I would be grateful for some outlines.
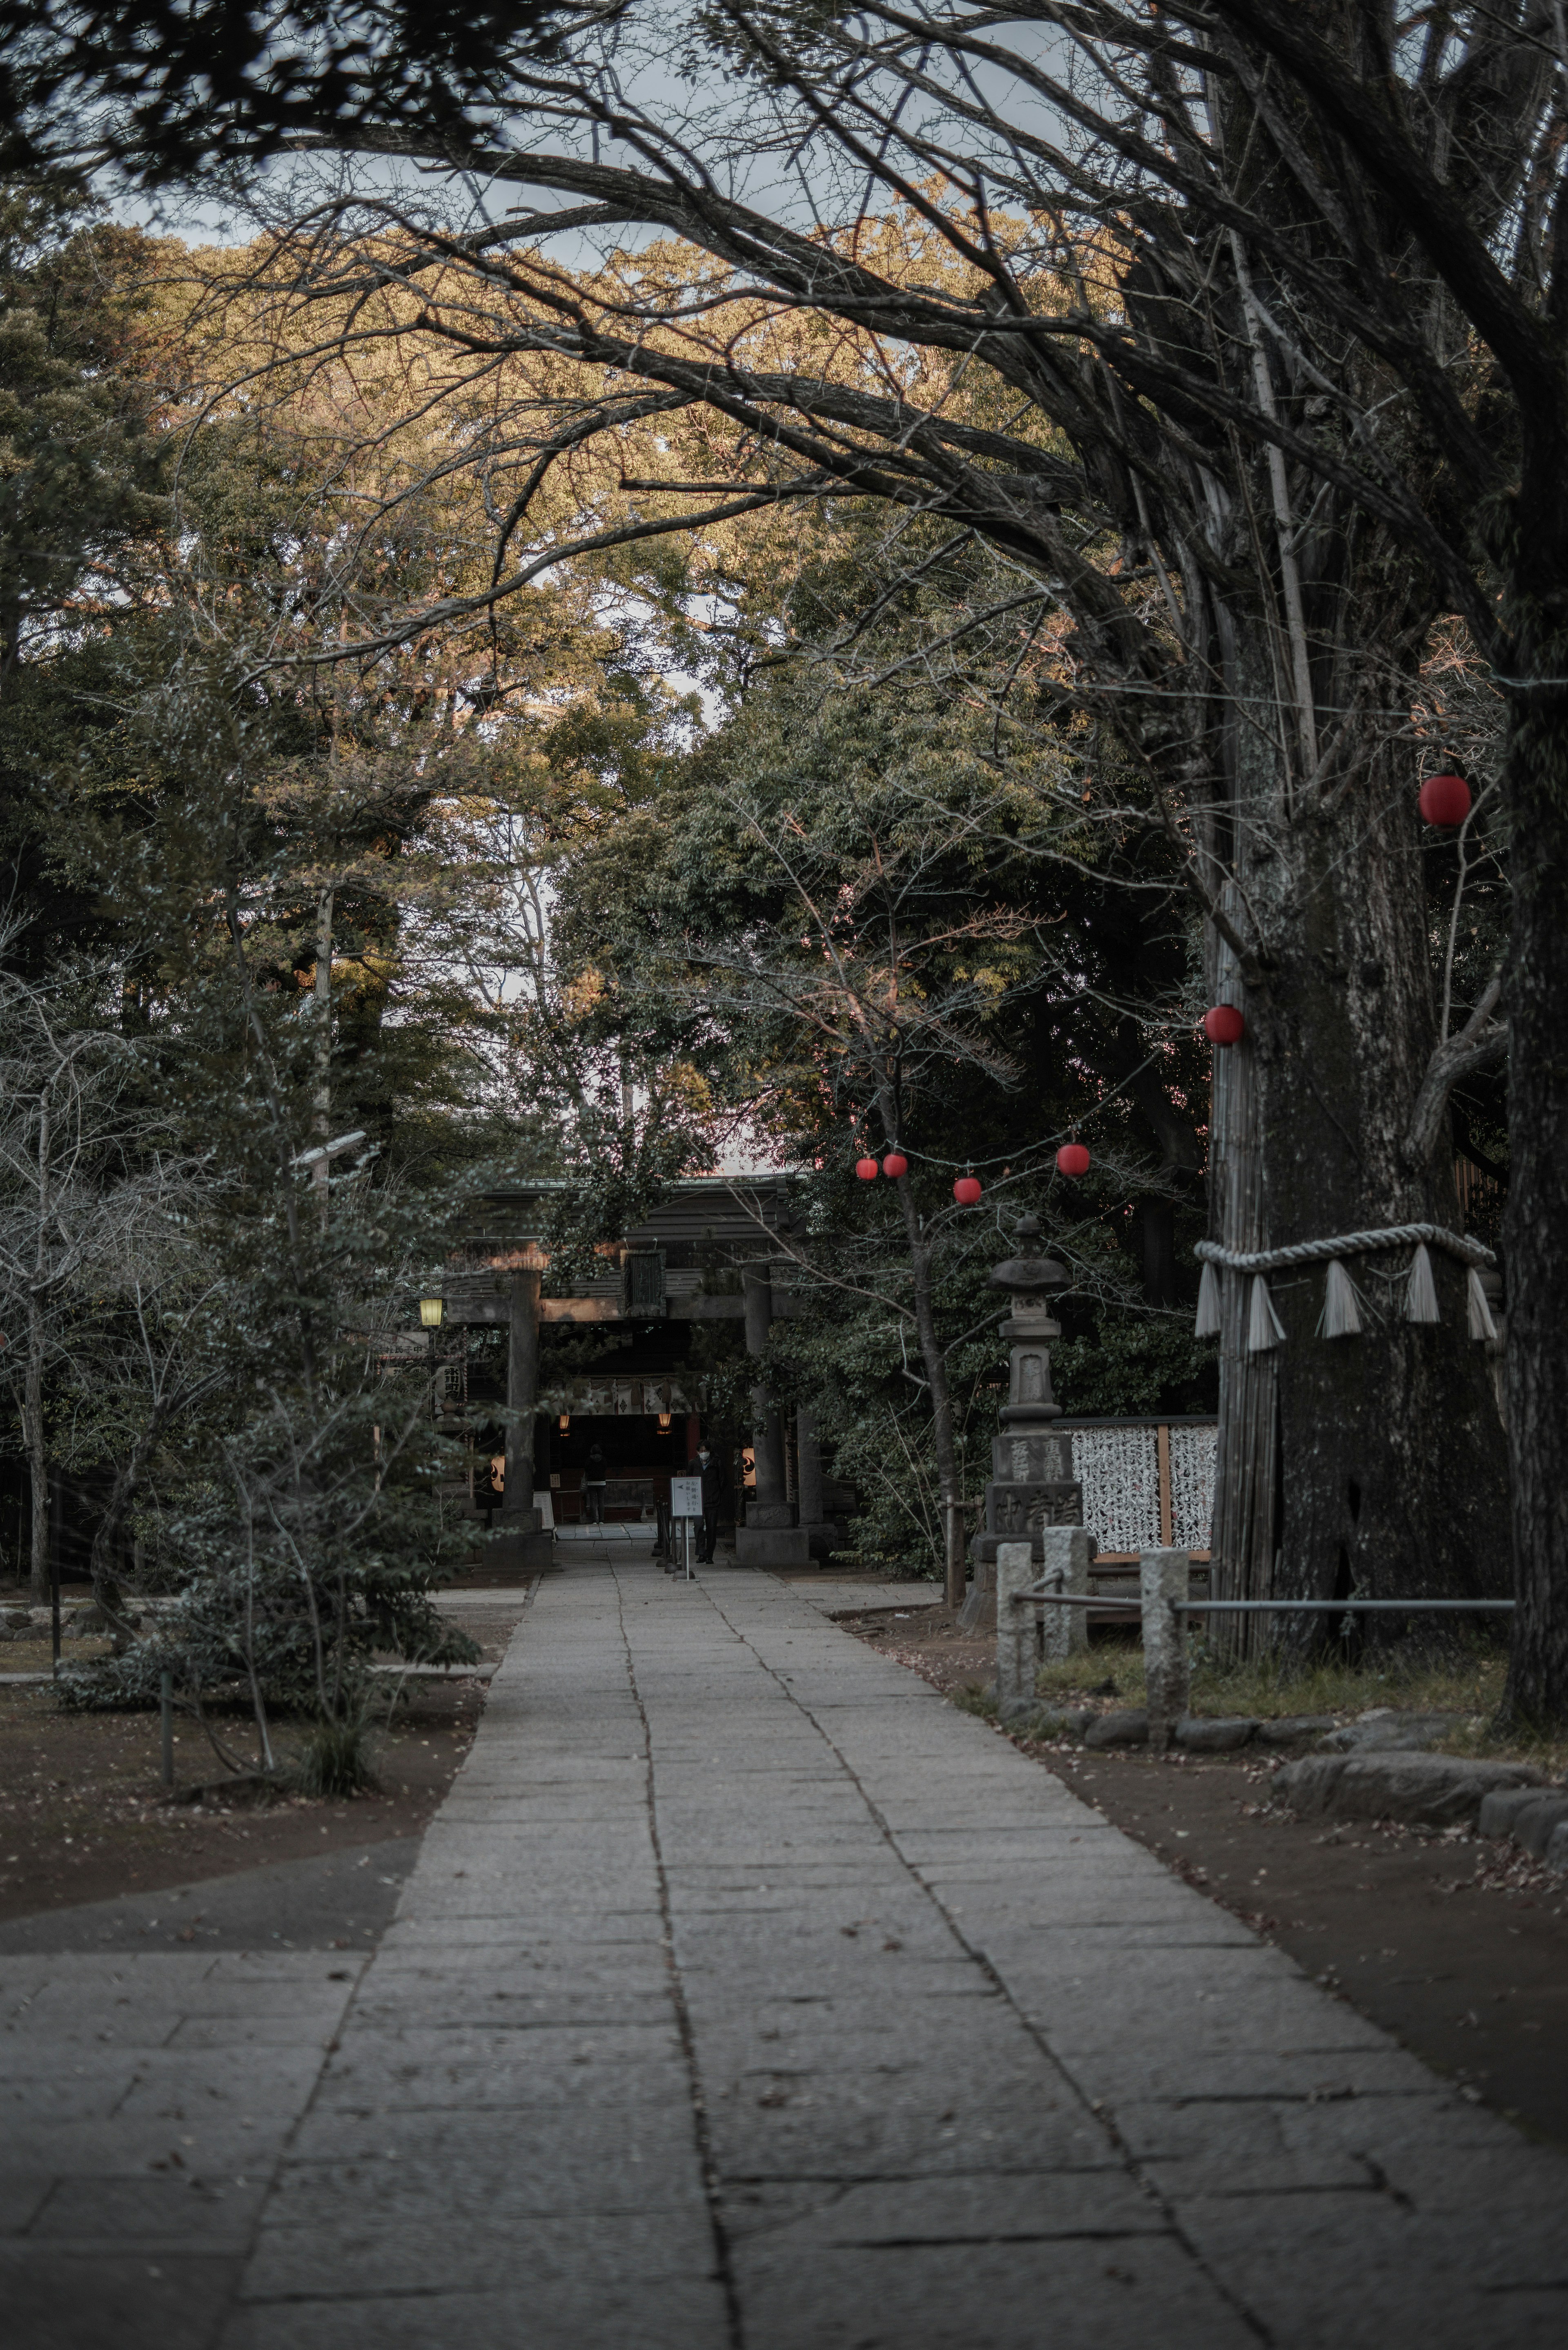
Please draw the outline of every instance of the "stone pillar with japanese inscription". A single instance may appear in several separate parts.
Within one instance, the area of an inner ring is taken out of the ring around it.
[[[992,1445],[993,1475],[984,1492],[984,1528],[972,1542],[973,1585],[962,1619],[971,1628],[995,1620],[995,1559],[1000,1544],[1030,1542],[1037,1566],[1044,1563],[1042,1528],[1083,1525],[1083,1490],[1073,1475],[1071,1436],[1053,1424],[1063,1416],[1051,1390],[1050,1341],[1062,1335],[1049,1310],[1051,1297],[1068,1285],[1068,1271],[1059,1261],[1037,1253],[1041,1227],[1033,1215],[1024,1215],[1013,1228],[1014,1253],[991,1272],[991,1283],[1009,1295],[1011,1311],[1000,1323],[1010,1347],[1009,1399],[1001,1414],[1001,1431]]]

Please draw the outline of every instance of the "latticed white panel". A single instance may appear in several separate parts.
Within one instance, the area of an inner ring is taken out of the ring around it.
[[[1134,1553],[1160,1546],[1158,1441],[1155,1426],[1072,1430],[1074,1476],[1084,1487],[1084,1523],[1102,1551]]]
[[[1169,1435],[1173,1545],[1192,1550],[1208,1550],[1210,1546],[1218,1430],[1214,1424],[1170,1428]]]

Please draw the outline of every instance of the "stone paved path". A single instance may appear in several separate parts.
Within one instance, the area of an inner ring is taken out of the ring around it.
[[[1568,2164],[1449,2092],[1430,2074],[979,1723],[826,1621],[809,1597],[762,1575],[717,1572],[690,1586],[627,1560],[578,1565],[543,1584],[493,1683],[480,1740],[426,1841],[393,1926],[337,2016],[313,1977],[287,2046],[283,1975],[268,1982],[279,2069],[296,2113],[220,2339],[223,2350],[1217,2350],[1269,2343],[1301,2350],[1558,2349],[1568,2325]],[[236,2060],[261,2084],[275,2049]]]

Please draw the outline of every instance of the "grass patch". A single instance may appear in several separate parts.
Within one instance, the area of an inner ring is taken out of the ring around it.
[[[1192,1648],[1191,1699],[1194,1714],[1271,1719],[1297,1714],[1355,1714],[1385,1704],[1403,1711],[1459,1713],[1481,1727],[1493,1720],[1501,1701],[1506,1669],[1506,1655],[1490,1643],[1454,1641],[1445,1652],[1410,1658],[1379,1657],[1359,1661],[1329,1656],[1301,1662],[1272,1652],[1238,1662],[1226,1661],[1200,1641]],[[1143,1703],[1146,1685],[1141,1648],[1130,1640],[1100,1641],[1080,1657],[1043,1668],[1036,1679],[1037,1693],[1058,1701],[1105,1693],[1134,1706]]]
[[[950,1701],[961,1711],[988,1720],[995,1720],[998,1709],[996,1698],[979,1683],[968,1682],[951,1690]]]
[[[379,1783],[371,1759],[369,1724],[362,1716],[337,1721],[321,1721],[312,1727],[293,1759],[288,1774],[290,1784],[300,1794],[312,1797],[343,1798],[375,1790]]]

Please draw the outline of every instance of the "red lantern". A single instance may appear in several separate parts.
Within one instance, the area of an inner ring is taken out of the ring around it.
[[[1418,797],[1419,813],[1426,823],[1434,827],[1451,827],[1463,824],[1472,806],[1472,795],[1467,782],[1458,775],[1448,773],[1430,777],[1422,786]]]
[[[1056,1164],[1059,1171],[1064,1176],[1074,1179],[1080,1178],[1089,1170],[1092,1158],[1087,1148],[1075,1140],[1062,1146],[1056,1155]]]
[[[897,1180],[906,1173],[908,1169],[908,1159],[900,1152],[893,1149],[881,1161],[883,1174],[889,1180]]]
[[[876,1180],[879,1170],[877,1161],[874,1157],[865,1156],[857,1160],[855,1170],[857,1178],[863,1181],[870,1181]]]
[[[1228,1004],[1219,1004],[1205,1013],[1201,1025],[1208,1038],[1215,1046],[1229,1047],[1240,1042],[1245,1032],[1245,1021],[1242,1014],[1237,1007]]]
[[[956,1180],[952,1187],[954,1200],[960,1206],[971,1207],[979,1203],[982,1195],[982,1186],[980,1180],[972,1175],[966,1175]]]

